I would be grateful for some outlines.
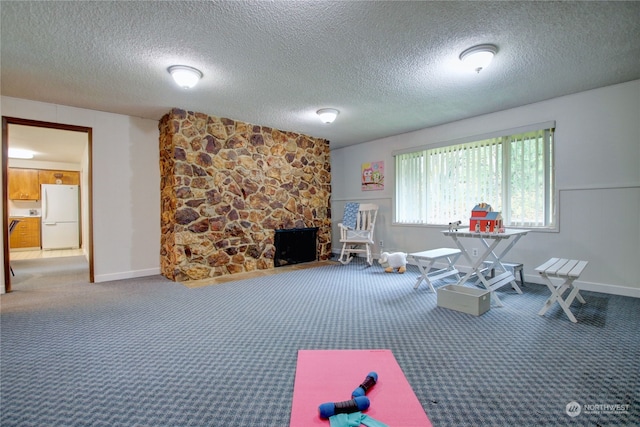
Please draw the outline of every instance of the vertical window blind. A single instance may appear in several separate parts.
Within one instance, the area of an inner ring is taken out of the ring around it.
[[[456,220],[466,220],[472,207],[481,202],[487,202],[496,210],[501,211],[506,224],[512,226],[548,227],[554,224],[552,147],[553,143],[553,129],[549,128],[469,142],[396,154],[395,159],[396,186],[395,221],[399,223],[416,224],[444,224]]]

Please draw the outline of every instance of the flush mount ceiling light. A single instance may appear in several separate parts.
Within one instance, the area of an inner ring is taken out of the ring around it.
[[[481,44],[467,49],[460,54],[459,59],[469,68],[477,72],[478,73],[489,65],[497,51],[498,50],[496,46],[492,44]]]
[[[202,72],[195,68],[187,66],[181,65],[175,65],[168,68],[169,73],[170,73],[177,84],[181,87],[187,89],[194,87],[203,76]]]
[[[10,158],[21,159],[31,159],[35,156],[33,152],[29,150],[13,148],[9,148],[8,151],[8,157]]]
[[[336,109],[330,108],[325,108],[318,110],[317,113],[321,120],[325,123],[332,123],[336,118],[339,113],[340,112]]]

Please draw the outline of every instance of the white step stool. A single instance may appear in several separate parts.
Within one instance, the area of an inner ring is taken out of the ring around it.
[[[407,254],[407,263],[418,266],[421,273],[416,282],[413,288],[417,290],[423,279],[435,294],[435,289],[432,284],[433,281],[448,277],[455,275],[459,280],[459,271],[455,269],[454,264],[460,256],[462,252],[458,249],[448,248],[440,248],[436,249]],[[448,267],[429,273],[429,272],[437,260],[446,259]]]
[[[557,258],[552,258],[535,269],[544,279],[547,286],[552,294],[546,302],[538,314],[543,316],[556,301],[560,305],[565,313],[574,324],[578,322],[569,307],[576,297],[583,305],[585,301],[580,294],[577,286],[573,283],[580,275],[588,263],[588,261],[561,259]],[[562,284],[556,285],[551,281],[551,277],[565,279]],[[571,289],[566,299],[563,299],[563,294],[567,289]]]
[[[505,268],[509,268],[514,276],[515,277],[517,272],[519,271],[521,285],[525,285],[523,273],[523,263],[516,263],[502,262],[502,264]],[[492,261],[484,261],[485,268],[488,268],[492,263]],[[492,268],[490,277],[492,278],[495,277],[495,269]]]

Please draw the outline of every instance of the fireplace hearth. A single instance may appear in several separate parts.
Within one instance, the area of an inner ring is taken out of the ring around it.
[[[315,261],[318,259],[317,252],[317,241],[318,227],[313,227],[309,228],[301,228],[283,229],[275,230],[274,246],[275,244],[274,267],[278,267],[288,265]]]

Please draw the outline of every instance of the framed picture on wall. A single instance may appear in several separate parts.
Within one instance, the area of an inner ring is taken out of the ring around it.
[[[361,178],[362,182],[361,191],[384,190],[384,161],[374,161],[376,162],[363,163],[361,167]]]

